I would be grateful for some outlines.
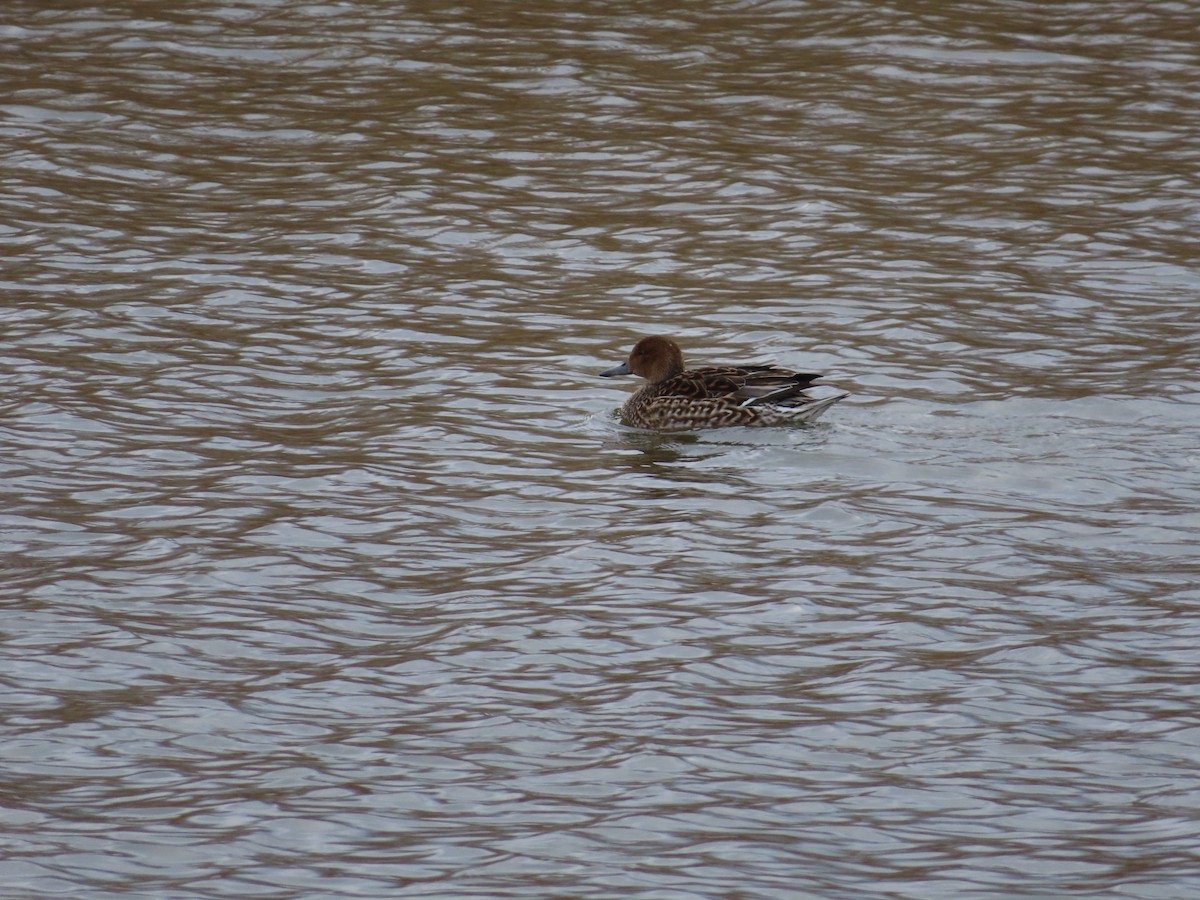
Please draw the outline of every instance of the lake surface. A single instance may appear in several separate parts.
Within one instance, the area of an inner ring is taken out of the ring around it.
[[[0,602],[1,879],[6,897],[793,897],[1200,896],[1200,176],[1200,7],[1197,3],[809,4],[788,2],[495,4],[247,2],[73,4],[14,0],[0,7]],[[813,426],[657,435],[623,427],[614,415],[635,381],[595,377],[652,332],[675,336],[693,362],[779,362],[853,393]]]

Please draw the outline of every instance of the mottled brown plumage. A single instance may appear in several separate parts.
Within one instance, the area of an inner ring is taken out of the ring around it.
[[[606,377],[627,374],[640,375],[648,380],[621,408],[623,422],[632,426],[657,430],[682,431],[737,425],[762,425],[811,421],[847,394],[815,399],[803,393],[821,375],[801,373],[770,365],[727,366],[685,369],[681,349],[669,338],[656,336],[641,339],[633,349],[627,362],[600,374]]]

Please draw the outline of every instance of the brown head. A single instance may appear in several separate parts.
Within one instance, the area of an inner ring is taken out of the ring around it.
[[[660,336],[652,336],[641,339],[634,347],[627,362],[599,374],[604,377],[629,374],[635,374],[645,378],[652,384],[659,383],[684,371],[684,364],[681,350],[675,342],[668,338]]]

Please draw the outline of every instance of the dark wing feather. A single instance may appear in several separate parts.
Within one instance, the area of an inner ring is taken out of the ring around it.
[[[795,398],[807,400],[807,396],[802,394],[820,375],[808,373],[796,373],[785,370],[777,370],[772,374],[748,378],[735,397],[743,401],[741,405],[752,406],[769,403],[787,405],[786,401]]]
[[[817,374],[799,373],[768,365],[714,367],[689,370],[657,384],[653,392],[656,396],[685,398],[689,400],[727,400],[741,406],[753,406],[769,403],[779,404],[797,396],[821,376]]]

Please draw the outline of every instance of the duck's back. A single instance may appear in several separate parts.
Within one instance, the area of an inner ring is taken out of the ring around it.
[[[625,420],[634,426],[662,430],[691,430],[739,425],[772,424],[785,421],[810,421],[840,397],[817,401],[801,393],[821,376],[767,365],[713,367],[691,369],[655,384],[647,384],[629,399],[622,411]]]
[[[779,403],[798,394],[821,376],[817,374],[801,373],[770,365],[709,367],[688,370],[654,386],[656,395],[685,397],[695,400],[724,400],[752,406],[767,402]]]

